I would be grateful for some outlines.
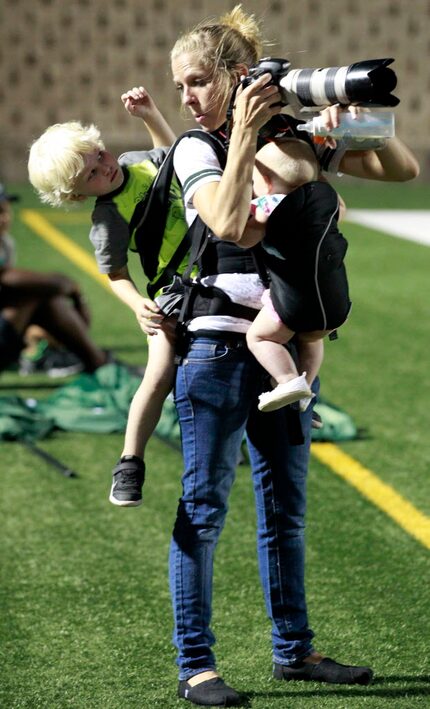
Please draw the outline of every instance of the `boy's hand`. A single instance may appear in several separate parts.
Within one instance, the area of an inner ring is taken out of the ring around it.
[[[154,113],[157,109],[155,104],[151,97],[142,85],[141,87],[135,87],[121,95],[121,99],[127,112],[132,116],[141,118],[145,120]]]
[[[148,335],[153,335],[157,334],[157,331],[161,329],[164,318],[164,316],[155,302],[147,298],[142,298],[139,307],[136,311],[136,317],[142,330]]]

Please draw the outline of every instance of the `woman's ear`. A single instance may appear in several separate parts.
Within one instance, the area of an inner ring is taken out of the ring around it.
[[[238,64],[235,68],[233,74],[234,79],[237,84],[241,79],[242,79],[249,74],[249,69],[247,65],[245,64]]]

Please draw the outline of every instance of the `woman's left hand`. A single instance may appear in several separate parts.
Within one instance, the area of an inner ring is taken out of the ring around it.
[[[340,104],[333,104],[323,109],[320,114],[324,128],[330,130],[339,126],[340,124],[341,114],[347,111],[355,118],[364,110],[361,107],[352,105],[345,107],[340,106]]]

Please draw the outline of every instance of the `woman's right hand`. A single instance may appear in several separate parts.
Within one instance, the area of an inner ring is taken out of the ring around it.
[[[251,127],[258,130],[270,120],[275,115],[279,114],[282,109],[281,96],[279,89],[275,84],[271,83],[272,77],[270,73],[265,73],[245,88],[240,86],[236,95],[234,110],[234,125],[240,125],[242,128]]]
[[[138,308],[135,311],[138,322],[144,333],[151,336],[156,334],[161,329],[164,318],[164,316],[155,302],[147,298],[142,298]]]

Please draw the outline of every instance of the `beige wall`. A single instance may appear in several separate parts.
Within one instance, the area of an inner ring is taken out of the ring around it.
[[[178,98],[171,83],[168,60],[169,51],[178,33],[206,17],[216,16],[236,3],[223,0],[63,0],[2,0],[0,7],[0,178],[9,181],[25,179],[27,147],[50,123],[74,119],[97,123],[109,148],[116,151],[147,146],[147,139],[139,121],[129,118],[118,97],[126,89],[142,83],[151,91],[177,132],[190,127],[179,116]],[[295,67],[338,66],[369,58],[395,57],[393,66],[398,77],[397,95],[402,99],[396,111],[397,133],[418,153],[424,176],[430,177],[430,0],[308,0],[260,2],[250,0],[242,6],[263,18],[265,37],[276,42],[270,54],[288,58]]]

